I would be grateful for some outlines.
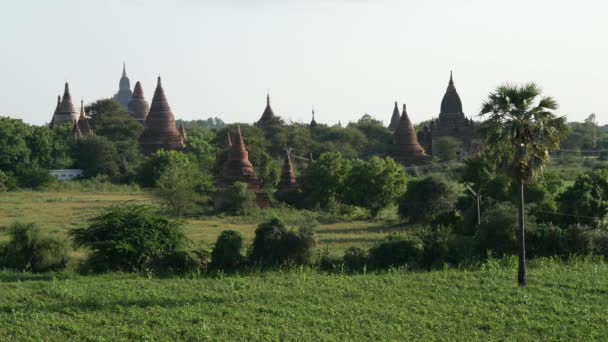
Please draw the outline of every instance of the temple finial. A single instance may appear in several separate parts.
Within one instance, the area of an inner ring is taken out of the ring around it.
[[[453,86],[454,85],[453,76],[452,69],[450,72],[450,76],[449,85]]]
[[[157,78],[157,87],[160,87],[162,85],[161,82],[161,77],[160,74]]]
[[[123,68],[122,77],[127,77],[126,72],[126,64],[123,60]]]
[[[313,106],[312,111],[312,118],[314,121],[315,117],[315,111]]]
[[[267,93],[267,106],[270,106],[270,101],[269,90]]]

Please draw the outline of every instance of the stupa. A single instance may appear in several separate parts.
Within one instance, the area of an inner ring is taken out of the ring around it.
[[[130,81],[126,73],[126,66],[123,62],[123,69],[121,78],[119,84],[119,91],[115,94],[114,98],[119,104],[121,108],[125,111],[127,111],[129,102],[133,94],[130,87]]]
[[[80,114],[78,118],[77,122],[75,122],[73,127],[72,134],[75,138],[80,138],[94,135],[88,119],[85,115],[84,108],[84,104],[82,100],[81,101]]]
[[[426,164],[431,162],[431,157],[426,154],[424,150],[418,142],[416,133],[410,120],[406,110],[406,105],[404,104],[399,123],[393,135],[393,142],[391,148],[391,154],[394,159],[405,166],[420,165]]]
[[[270,98],[268,93],[267,96],[267,104],[265,109],[260,118],[255,125],[259,128],[265,131],[265,130],[269,128],[272,123],[276,118],[276,117],[270,105]]]
[[[128,110],[132,117],[143,125],[145,124],[145,121],[149,111],[149,105],[144,96],[142,87],[139,81],[137,81],[135,86],[132,97],[128,103]]]
[[[228,152],[228,159],[224,164],[223,169],[219,178],[218,188],[223,189],[237,182],[242,182],[248,184],[248,189],[256,194],[256,203],[262,208],[268,207],[269,203],[268,195],[260,190],[259,181],[251,163],[248,158],[248,152],[246,149],[239,126],[237,126],[237,132],[234,140]],[[220,205],[221,201],[221,189],[215,196],[216,207]]]
[[[315,119],[315,112],[313,108],[312,113],[312,119],[309,126],[310,129],[315,129],[318,125]]]
[[[59,94],[57,97],[57,103],[51,120],[49,124],[49,128],[54,128],[55,123],[55,117],[59,111],[61,103],[61,97]]]
[[[286,151],[280,181],[278,185],[278,191],[281,192],[299,191],[300,189],[296,179],[292,162],[291,157],[289,151]]]
[[[389,126],[388,125],[389,130],[394,131],[396,130],[399,124],[400,118],[400,114],[397,101],[396,100],[394,104],[394,108],[393,112]]]
[[[184,149],[184,142],[182,137],[175,124],[174,117],[167,100],[163,89],[160,76],[158,77],[156,90],[154,94],[149,112],[146,118],[145,127],[143,132],[139,139],[139,142],[143,153],[147,155],[151,154],[161,149],[170,150],[176,150],[180,151]]]
[[[78,117],[78,113],[75,109],[72,101],[68,82],[66,82],[65,85],[63,97],[61,98],[61,102],[58,109],[57,109],[52,121],[53,127],[59,127],[68,124],[72,124],[77,121]]]

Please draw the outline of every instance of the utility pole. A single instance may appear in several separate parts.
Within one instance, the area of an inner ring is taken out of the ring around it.
[[[466,185],[466,188],[476,197],[477,213],[477,224],[480,225],[481,223],[480,207],[481,197],[479,192],[475,192],[470,185]]]

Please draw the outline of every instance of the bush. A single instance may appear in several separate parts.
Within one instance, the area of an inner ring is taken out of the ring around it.
[[[384,269],[392,267],[405,266],[417,266],[421,260],[424,249],[422,241],[417,236],[403,236],[392,234],[385,239],[387,240],[369,249],[369,265],[376,268]]]
[[[0,192],[5,192],[15,190],[17,187],[16,179],[13,177],[8,175],[2,171],[0,169]]]
[[[239,232],[231,230],[226,230],[221,232],[214,246],[211,256],[211,261],[210,268],[213,270],[220,270],[229,271],[237,269],[243,262],[243,256],[241,253],[243,241],[243,237]]]
[[[172,166],[177,167],[189,168],[191,163],[190,159],[183,153],[175,151],[171,151],[159,150],[145,159],[143,163],[138,167],[137,174],[140,184],[144,187],[151,187],[155,186],[157,181],[161,176],[163,172]]]
[[[345,252],[343,258],[344,265],[348,271],[355,272],[362,271],[366,268],[367,264],[367,255],[366,251],[358,247],[349,247]]]
[[[255,232],[255,237],[248,253],[248,258],[251,263],[265,267],[270,266],[274,266],[286,264],[291,265],[303,265],[309,262],[312,250],[315,245],[314,235],[312,229],[308,228],[301,228],[296,231],[287,229],[283,223],[277,217],[267,222],[260,224]]]
[[[549,224],[539,224],[526,231],[526,253],[531,258],[535,257],[568,255],[567,243],[566,239],[567,237],[564,231],[559,227]]]
[[[21,271],[27,271],[40,272],[63,269],[67,266],[68,258],[68,248],[66,242],[42,233],[37,225],[33,223],[26,224],[20,223],[13,223],[9,229],[9,242],[2,246],[2,267],[8,268]]]
[[[54,177],[50,175],[49,170],[43,169],[38,167],[34,165],[29,165],[18,169],[16,177],[18,187],[23,188],[35,190],[40,190],[45,188],[56,181]]]
[[[91,255],[89,259],[89,266],[95,271],[137,271],[163,264],[163,260],[183,250],[186,240],[179,224],[156,214],[152,208],[139,205],[126,204],[109,208],[105,212],[91,220],[91,224],[85,228],[74,229],[70,232],[76,247],[85,247],[91,250]]]
[[[477,230],[475,237],[480,252],[483,254],[487,251],[491,250],[498,256],[502,256],[508,254],[513,254],[517,252],[518,244],[517,232],[518,230],[518,209],[514,206],[508,203],[499,203],[482,214],[482,221]]]
[[[416,223],[423,222],[428,223],[438,216],[455,210],[458,196],[458,191],[454,184],[449,182],[439,175],[431,175],[423,178],[410,181],[406,192],[400,201],[399,210],[399,215],[403,218],[408,218],[410,223]]]
[[[248,189],[248,184],[240,182],[236,182],[224,190],[220,194],[220,210],[235,215],[240,215],[245,214],[257,207],[256,200],[256,194]]]
[[[160,200],[163,207],[170,212],[177,218],[180,218],[195,206],[199,195],[195,191],[197,175],[197,170],[193,167],[189,165],[188,167],[173,165],[169,165],[161,174],[160,178],[156,181],[156,189],[155,193]]]

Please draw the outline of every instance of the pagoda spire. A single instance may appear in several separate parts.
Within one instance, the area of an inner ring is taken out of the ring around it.
[[[393,115],[392,113],[391,120],[389,126],[388,125],[389,130],[393,131],[396,130],[399,124],[400,116],[401,116],[399,110],[397,101],[395,101],[394,106]]]
[[[229,131],[227,131],[227,138],[226,143],[227,147],[232,147],[232,142],[231,135]]]
[[[406,166],[415,165],[421,165],[430,162],[431,157],[426,154],[424,150],[420,145],[417,139],[417,135],[414,129],[411,121],[407,113],[407,109],[405,104],[403,104],[403,109],[399,124],[394,133],[393,138],[393,142],[391,154],[395,160]]]
[[[299,191],[299,186],[297,183],[291,158],[289,149],[286,149],[285,157],[280,180],[278,187],[278,192]]]
[[[127,77],[126,70],[126,64],[127,63],[123,62],[123,66],[122,77]]]

